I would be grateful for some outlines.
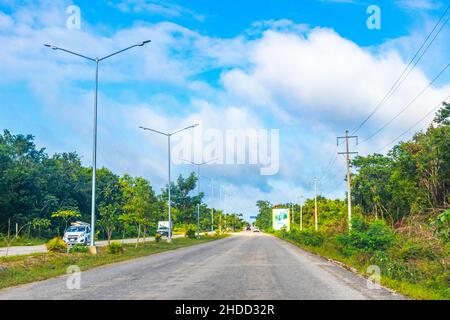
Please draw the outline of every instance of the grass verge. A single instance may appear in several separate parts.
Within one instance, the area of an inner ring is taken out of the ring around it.
[[[45,244],[48,240],[41,238],[34,238],[20,237],[13,240],[12,241],[10,245],[11,247],[14,246],[32,246]],[[7,247],[7,243],[3,238],[2,240],[2,236],[0,233],[0,247]]]
[[[6,257],[0,257],[0,289],[12,286],[43,280],[65,274],[67,269],[71,265],[78,265],[82,271],[95,267],[108,264],[132,259],[171,250],[203,243],[227,237],[226,234],[221,236],[202,237],[199,239],[177,238],[170,243],[164,241],[158,242],[152,242],[140,243],[136,249],[134,244],[123,244],[124,253],[112,254],[106,252],[106,247],[99,247],[98,255],[92,255],[88,253],[38,253],[29,255],[25,255]]]

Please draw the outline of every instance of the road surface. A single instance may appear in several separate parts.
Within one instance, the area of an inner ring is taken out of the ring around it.
[[[0,290],[0,299],[234,299],[238,300],[247,299],[401,299],[402,297],[384,289],[367,289],[367,280],[324,259],[302,250],[284,241],[269,235],[246,232],[223,239],[189,247],[179,249],[85,271],[81,275],[81,289],[67,289],[67,275],[52,279],[7,289]]]
[[[9,248],[4,247],[0,247],[0,256],[6,256],[23,255],[35,253],[44,253],[48,251],[44,243],[43,245],[25,246],[13,246]],[[106,246],[108,242],[105,239],[100,241],[96,241],[96,246]],[[135,243],[137,238],[132,238],[130,239],[124,239],[123,243]],[[154,241],[154,237],[146,237],[146,241]],[[173,235],[173,238],[183,237],[183,235]],[[122,242],[119,238],[118,240],[111,240],[117,242]],[[142,237],[139,241],[143,241]]]

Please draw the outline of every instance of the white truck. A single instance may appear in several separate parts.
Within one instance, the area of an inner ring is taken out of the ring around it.
[[[88,245],[90,243],[91,237],[91,231],[90,224],[79,221],[73,223],[69,226],[65,232],[63,237],[63,241],[70,246],[71,245],[80,244],[84,245]]]
[[[169,236],[169,221],[159,221],[156,233],[161,235],[162,236]]]

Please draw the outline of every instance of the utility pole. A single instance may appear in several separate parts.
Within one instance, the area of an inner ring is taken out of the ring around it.
[[[295,223],[294,209],[294,205],[295,204],[291,203],[292,218],[292,225],[296,224]]]
[[[211,204],[211,232],[215,231],[214,230],[214,208]],[[211,185],[212,197],[214,200],[214,188],[213,179],[211,179]]]
[[[356,139],[356,143],[358,146],[358,136],[349,136],[349,132],[347,129],[344,137],[337,137],[337,146],[339,146],[339,140],[341,139],[345,139],[346,143],[346,151],[344,152],[338,152],[338,154],[342,154],[346,155],[347,178],[347,189],[348,215],[348,226],[350,232],[352,228],[351,218],[352,220],[351,201],[351,192],[350,161],[350,154],[357,154],[357,152],[350,152],[349,147],[349,139]]]
[[[303,225],[302,221],[303,217],[301,216],[303,216],[302,211],[303,202],[301,200],[300,203],[300,226],[299,224],[300,228],[300,231],[304,230],[303,229]],[[301,199],[305,197],[301,196],[298,198]]]
[[[314,185],[315,203],[315,211],[314,215],[315,221],[315,231],[319,230],[318,229],[318,221],[317,198],[317,184],[318,180],[315,176],[313,180]]]

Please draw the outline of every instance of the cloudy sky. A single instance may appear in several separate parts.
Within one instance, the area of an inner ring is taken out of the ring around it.
[[[93,57],[100,57],[150,38],[152,43],[101,62],[98,125],[98,166],[105,166],[119,174],[128,173],[148,178],[157,191],[166,183],[167,142],[164,137],[139,130],[140,125],[163,131],[171,131],[195,123],[201,124],[188,137],[201,140],[208,131],[224,132],[228,129],[279,129],[279,171],[273,175],[260,175],[260,165],[211,164],[202,168],[202,189],[209,204],[248,215],[256,214],[255,202],[260,199],[275,202],[297,202],[299,195],[312,196],[312,177],[321,178],[317,188],[324,196],[344,198],[345,192],[343,156],[337,156],[336,137],[356,128],[376,107],[408,64],[447,8],[446,1],[418,0],[374,1],[381,9],[381,29],[369,29],[366,22],[370,15],[367,11],[372,2],[352,0],[253,0],[233,1],[179,0],[31,1],[0,0],[0,127],[10,129],[13,133],[34,134],[38,147],[46,147],[48,153],[78,151],[85,165],[91,165],[93,92],[95,64],[42,46],[48,43]],[[394,93],[358,131],[361,144],[350,147],[362,155],[389,150],[382,148],[416,123],[450,94],[450,70],[444,68],[450,61],[450,22],[442,28],[421,59]],[[67,27],[67,20],[71,21],[70,5],[80,7],[81,29]],[[194,169],[191,165],[173,163],[173,176],[187,174]],[[408,139],[414,131],[425,128],[433,118],[430,114],[402,139]],[[205,160],[195,148],[191,160]],[[385,126],[394,116],[404,109],[401,115]],[[222,185],[222,200],[219,199],[219,185]],[[449,11],[442,21],[448,21]],[[380,132],[367,140],[382,127]]]

